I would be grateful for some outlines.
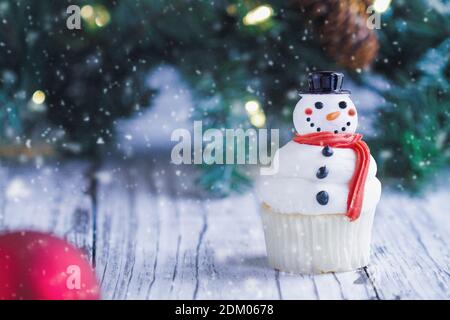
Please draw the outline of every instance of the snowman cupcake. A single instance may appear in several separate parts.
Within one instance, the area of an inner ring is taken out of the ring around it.
[[[297,133],[293,139],[277,151],[273,159],[271,174],[262,176],[257,187],[262,203],[262,214],[269,264],[279,270],[300,273],[315,273],[349,271],[365,266],[369,263],[371,234],[374,213],[381,194],[381,185],[376,176],[377,166],[360,134],[355,134],[358,118],[356,107],[350,98],[350,92],[341,89],[344,75],[333,72],[316,72],[309,76],[309,92],[301,93],[301,97],[294,110],[293,121]]]

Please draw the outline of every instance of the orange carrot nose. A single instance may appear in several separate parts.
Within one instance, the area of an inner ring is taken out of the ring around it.
[[[326,119],[329,121],[335,120],[335,119],[339,117],[340,113],[340,111],[337,111],[330,113],[326,115]]]

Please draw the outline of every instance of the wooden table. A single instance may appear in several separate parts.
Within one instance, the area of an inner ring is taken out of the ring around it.
[[[252,193],[221,199],[208,199],[195,192],[195,183],[189,168],[167,165],[167,162],[148,157],[145,162],[108,163],[95,170],[86,162],[53,163],[46,165],[3,165],[0,171],[0,183],[4,191],[0,196],[0,230],[32,229],[51,232],[65,238],[86,251],[95,266],[104,299],[433,299],[450,299],[450,191],[447,184],[429,193],[423,198],[413,199],[404,194],[385,191],[376,216],[371,264],[366,268],[352,272],[320,275],[293,275],[274,271],[267,264],[261,223],[258,214],[258,202]]]

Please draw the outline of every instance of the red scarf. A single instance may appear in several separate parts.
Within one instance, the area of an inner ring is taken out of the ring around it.
[[[352,222],[359,217],[361,212],[364,194],[364,188],[369,166],[370,156],[370,151],[366,143],[362,141],[362,135],[358,134],[336,134],[329,132],[319,132],[302,135],[297,134],[293,139],[296,143],[319,146],[328,146],[336,148],[348,148],[354,150],[356,154],[356,162],[355,171],[349,185],[349,192],[347,200],[347,215]]]

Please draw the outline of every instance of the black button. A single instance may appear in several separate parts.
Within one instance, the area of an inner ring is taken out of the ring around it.
[[[322,205],[326,205],[327,204],[329,200],[329,196],[327,192],[325,191],[321,191],[317,193],[316,198],[317,202]]]
[[[326,177],[327,177],[327,176],[329,172],[326,166],[323,166],[319,168],[316,174],[316,176],[318,179],[322,179]]]
[[[333,155],[333,151],[331,147],[329,146],[325,146],[322,151],[322,154],[326,157],[331,157]]]

